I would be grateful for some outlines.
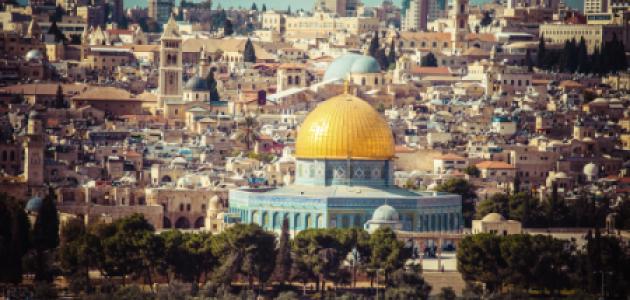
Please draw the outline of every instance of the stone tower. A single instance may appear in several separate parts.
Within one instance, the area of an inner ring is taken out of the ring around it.
[[[452,35],[452,45],[453,49],[464,50],[466,43],[466,36],[469,32],[468,28],[469,6],[469,0],[453,0],[453,5],[450,18],[451,18],[453,32]]]
[[[27,127],[27,137],[24,142],[24,157],[25,161],[24,168],[24,176],[26,181],[29,186],[42,186],[44,182],[44,151],[43,128],[43,121],[41,115],[34,111],[32,111],[29,115]]]
[[[182,40],[176,23],[172,15],[171,16],[161,37],[160,59],[159,72],[158,105],[160,109],[164,109],[164,104],[170,101],[178,101],[182,99]]]

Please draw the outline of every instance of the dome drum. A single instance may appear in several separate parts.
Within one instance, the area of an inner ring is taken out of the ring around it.
[[[356,159],[348,160],[326,159],[298,159],[296,169],[296,184],[313,185],[335,185],[380,186],[387,186],[392,184],[393,164],[390,160],[360,160]]]

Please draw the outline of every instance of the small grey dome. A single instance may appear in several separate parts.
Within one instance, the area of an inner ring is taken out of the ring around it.
[[[30,213],[38,213],[40,210],[43,204],[43,202],[42,198],[36,196],[34,197],[33,197],[28,201],[26,205],[25,210]]]
[[[500,222],[505,220],[505,219],[501,214],[497,213],[490,213],[488,214],[482,218],[482,221],[487,222]]]
[[[381,71],[381,68],[379,64],[373,57],[369,56],[352,53],[349,53],[341,56],[333,61],[328,67],[324,75],[324,80],[345,79],[348,74],[352,73],[356,74],[377,73]]]
[[[598,170],[597,165],[591,162],[592,163],[589,163],[584,166],[583,171],[584,175],[589,176],[592,178],[598,176]]]
[[[38,49],[35,49],[28,51],[24,59],[27,61],[41,61],[44,57],[43,53]]]
[[[198,76],[194,76],[186,82],[185,87],[184,85],[184,90],[195,91],[199,92],[200,91],[209,91],[208,86],[206,80]]]
[[[395,208],[389,205],[385,204],[377,208],[374,212],[372,217],[372,221],[392,221],[396,222],[399,221],[399,215]]]

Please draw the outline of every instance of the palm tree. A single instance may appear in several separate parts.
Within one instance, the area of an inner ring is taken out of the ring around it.
[[[241,124],[239,124],[238,133],[238,137],[240,142],[245,143],[248,151],[251,150],[252,145],[259,137],[259,133],[257,132],[258,124],[257,120],[255,116],[247,116]]]

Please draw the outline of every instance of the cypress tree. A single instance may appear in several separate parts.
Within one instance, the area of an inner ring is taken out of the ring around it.
[[[288,218],[284,218],[282,225],[281,233],[279,241],[279,245],[276,258],[276,262],[274,272],[274,278],[281,284],[285,284],[289,278],[291,274],[292,261],[291,252],[291,247],[289,233],[289,222]]]
[[[385,53],[385,49],[378,49],[375,57],[379,64],[381,68],[381,70],[387,70],[389,66],[388,56]]]
[[[436,59],[435,55],[431,52],[428,53],[428,54],[421,58],[421,66],[433,67],[437,67],[438,65],[437,59]]]
[[[16,200],[7,196],[6,194],[0,192],[0,267],[0,283],[8,283],[17,284],[21,282],[23,273],[22,264],[22,259],[28,250],[29,244],[29,222],[23,206],[18,204]]]
[[[234,33],[233,29],[233,25],[231,21],[229,19],[225,19],[223,26],[224,28],[224,35],[227,36],[231,35]]]
[[[583,73],[586,74],[590,72],[590,67],[589,60],[586,43],[584,37],[582,36],[578,45],[577,50],[577,62],[578,66],[577,70],[579,73]]]
[[[389,64],[395,64],[396,62],[396,58],[395,45],[395,41],[396,40],[392,39],[390,45],[390,47],[388,55],[388,60]]]
[[[215,78],[214,77],[214,68],[208,72],[208,73],[206,77],[207,86],[209,90],[210,96],[210,100],[211,102],[220,101],[220,96],[217,89],[217,83]]]
[[[568,48],[567,67],[567,71],[571,73],[575,73],[577,71],[578,63],[578,54],[577,43],[574,37],[568,44]]]
[[[533,70],[533,64],[534,66],[531,56],[530,48],[529,50],[528,48],[526,52],[525,63],[527,67],[529,72],[532,72]]]
[[[48,251],[55,249],[59,244],[59,224],[58,213],[55,202],[56,202],[54,190],[51,187],[47,196],[42,200],[42,204],[37,214],[37,218],[33,227],[32,238],[33,247],[36,252],[37,265],[36,280],[40,281],[42,280],[51,282],[53,278],[49,271],[47,264]]]
[[[267,11],[267,7],[266,7],[265,3],[263,3],[262,7],[261,11],[262,9],[262,12],[266,12]]]
[[[63,93],[63,89],[61,84],[58,84],[58,87],[56,92],[55,103],[55,107],[58,108],[65,108],[65,102]]]
[[[253,2],[251,8],[251,10],[255,11],[259,11],[258,10],[257,6],[255,2]]]
[[[376,58],[377,53],[380,48],[379,41],[378,32],[376,32],[373,37],[370,43],[369,49],[368,51],[369,55],[375,58]]]
[[[602,74],[601,57],[599,47],[596,46],[593,53],[590,58],[591,70],[592,73],[601,75]]]
[[[249,38],[248,38],[247,42],[246,42],[243,54],[245,63],[246,62],[255,63],[257,58],[256,57],[255,50],[253,44]]]
[[[537,56],[537,66],[542,69],[545,69],[546,51],[544,37],[542,34],[539,40]]]

